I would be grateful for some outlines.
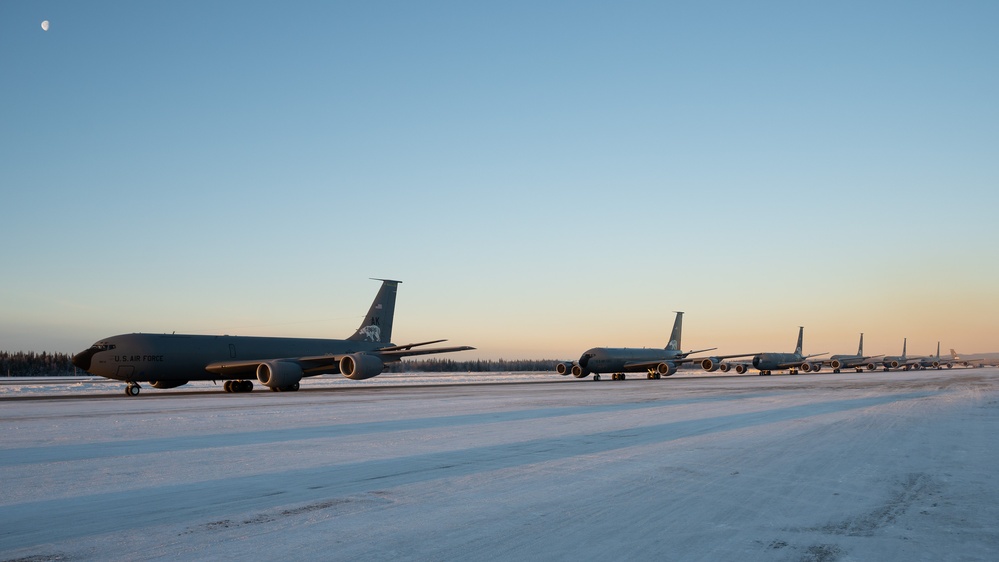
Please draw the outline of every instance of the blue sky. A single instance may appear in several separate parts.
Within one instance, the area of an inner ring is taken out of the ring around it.
[[[344,337],[354,330],[378,286],[369,277],[402,279],[394,338],[398,343],[441,337],[480,348],[467,358],[572,358],[594,345],[664,346],[674,310],[686,310],[684,347],[717,346],[728,352],[791,350],[798,325],[806,326],[805,352],[851,352],[861,331],[871,352],[897,353],[905,336],[913,352],[928,353],[937,342],[967,352],[998,350],[999,134],[999,5],[994,2],[496,2],[169,2],[0,2],[0,154],[2,282],[0,293],[0,349],[74,352],[107,335],[140,331]]]

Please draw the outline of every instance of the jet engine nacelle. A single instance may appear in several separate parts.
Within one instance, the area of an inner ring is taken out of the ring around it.
[[[256,373],[257,380],[262,384],[270,388],[283,388],[292,386],[299,382],[304,375],[300,366],[295,363],[284,361],[268,361],[258,365]]]
[[[355,353],[343,357],[340,361],[339,365],[340,371],[344,376],[353,380],[363,380],[371,378],[382,373],[384,369],[384,363],[379,357],[364,353]]]
[[[836,359],[831,361],[831,366],[834,370],[838,370],[843,368],[846,366],[840,360]]]
[[[677,368],[675,364],[667,362],[657,364],[656,371],[662,376],[670,376],[677,372]]]
[[[561,362],[557,363],[555,369],[557,373],[564,376],[568,375],[572,372],[573,364],[570,362]]]
[[[900,364],[897,360],[889,360],[891,361],[886,361],[886,365],[891,368],[896,369],[898,368]]]
[[[818,372],[821,370],[822,364],[819,362],[803,362],[799,368],[802,372]]]
[[[186,384],[190,381],[183,380],[185,381],[150,381],[151,386],[158,389],[166,389],[175,388]]]
[[[572,374],[575,378],[583,378],[589,375],[589,371],[584,369],[579,365],[573,365],[571,370]]]
[[[721,362],[723,363],[719,363],[718,368],[721,372],[726,373],[731,369],[731,364],[729,363]]]
[[[749,370],[750,366],[749,364],[743,363],[739,363],[735,364],[735,369],[736,373],[740,374],[744,374]]]
[[[876,370],[877,368],[877,364],[873,362],[870,362],[866,364],[866,366],[867,370],[872,371]]]
[[[719,369],[721,365],[720,359],[713,357],[709,357],[702,360],[700,364],[701,364],[702,369],[708,372],[713,372]]]

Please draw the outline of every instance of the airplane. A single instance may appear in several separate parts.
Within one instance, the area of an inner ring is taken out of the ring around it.
[[[141,392],[140,382],[147,382],[156,389],[167,389],[182,386],[193,380],[223,380],[224,392],[250,392],[253,388],[252,376],[273,391],[298,391],[301,378],[330,373],[340,373],[353,380],[364,380],[381,374],[386,363],[400,361],[401,357],[471,350],[476,348],[466,346],[413,349],[447,340],[438,340],[400,345],[390,344],[398,280],[375,279],[382,284],[364,319],[353,335],[346,339],[323,339],[133,333],[107,337],[74,356],[72,361],[75,366],[94,375],[126,382],[125,395],[136,396]]]
[[[883,370],[887,371],[900,368],[907,371],[913,366],[918,359],[907,357],[906,352],[907,338],[904,338],[902,354],[899,356],[885,356],[882,360]]]
[[[976,354],[961,356],[952,348],[950,351],[952,361],[967,367],[976,367],[999,366],[999,354],[994,353]]]
[[[948,359],[942,358],[940,354],[940,342],[938,342],[936,356],[928,356],[916,358],[916,362],[912,365],[915,369],[928,369],[932,368],[941,369],[945,367],[948,368],[953,368],[954,362]]]
[[[882,355],[872,356],[865,356],[863,353],[863,333],[861,333],[858,350],[856,355],[834,355],[830,357],[828,363],[833,369],[833,373],[839,373],[844,368],[853,368],[859,373],[865,368],[873,372],[877,367],[877,362],[872,360],[878,357],[882,357]]]
[[[791,353],[774,353],[770,352],[755,354],[752,359],[751,363],[741,362],[720,363],[712,358],[702,359],[701,366],[706,371],[713,371],[717,369],[728,370],[722,367],[727,364],[729,368],[734,368],[739,374],[744,373],[751,367],[758,369],[761,376],[771,375],[773,370],[789,369],[790,374],[797,374],[799,369],[804,372],[819,372],[824,361],[807,361],[811,358],[826,354],[827,352],[802,356],[803,327],[799,327],[799,332],[795,351]]]
[[[577,362],[560,362],[556,364],[556,372],[564,376],[570,374],[577,378],[584,378],[593,373],[593,380],[601,380],[601,373],[612,373],[612,380],[626,380],[626,372],[647,372],[647,379],[659,379],[673,375],[681,364],[701,360],[696,358],[687,358],[691,354],[717,349],[711,348],[681,352],[682,318],[684,312],[677,311],[669,342],[665,348],[618,348],[596,347],[585,351]],[[723,358],[746,356],[748,354],[723,356]]]

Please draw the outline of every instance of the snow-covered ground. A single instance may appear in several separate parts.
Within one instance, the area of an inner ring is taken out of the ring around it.
[[[147,388],[137,398],[124,397],[120,383],[86,382],[0,386],[0,560],[147,559],[367,559],[948,560],[996,560],[999,552],[999,369],[955,369],[942,371],[754,377],[701,377],[597,382],[565,379],[553,374],[486,374],[473,380],[520,381],[526,384],[387,384],[403,375],[348,383],[353,391],[331,378],[308,379],[299,393],[224,394],[205,382],[186,393]],[[434,375],[434,382],[465,383],[471,375]]]

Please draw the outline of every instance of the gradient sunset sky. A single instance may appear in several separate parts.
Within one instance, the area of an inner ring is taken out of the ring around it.
[[[869,353],[897,354],[907,336],[911,355],[954,347],[965,353],[999,350],[999,1],[693,2],[150,2],[0,1],[0,209],[0,350],[77,352],[106,336],[134,331],[346,338],[356,328],[379,286],[370,277],[401,279],[394,334],[395,343],[441,338],[479,348],[452,358],[574,358],[591,346],[663,347],[676,310],[686,311],[683,348],[719,347],[720,352],[792,351],[799,324],[805,326],[805,352],[853,353],[861,331]]]

